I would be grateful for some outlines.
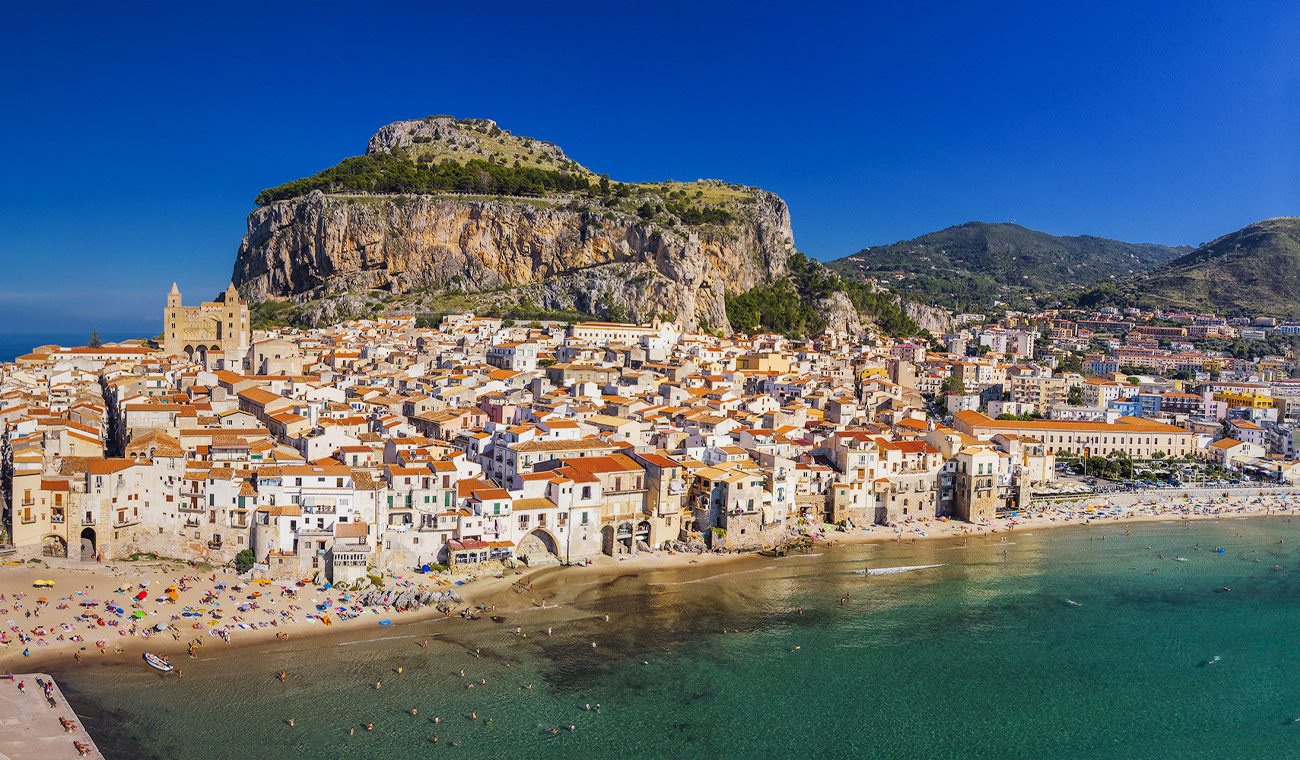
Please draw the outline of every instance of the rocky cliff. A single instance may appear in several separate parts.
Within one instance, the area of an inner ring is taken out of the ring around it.
[[[287,298],[299,303],[335,294],[372,290],[400,293],[416,288],[472,293],[508,289],[542,307],[604,314],[617,305],[633,319],[646,320],[665,312],[691,328],[702,325],[729,331],[724,298],[784,273],[787,258],[795,250],[786,203],[772,193],[746,188],[742,199],[727,205],[732,218],[725,224],[665,225],[643,220],[634,214],[575,200],[525,199],[483,200],[430,195],[352,196],[320,193],[271,203],[251,212],[235,264],[233,282],[252,301]]]

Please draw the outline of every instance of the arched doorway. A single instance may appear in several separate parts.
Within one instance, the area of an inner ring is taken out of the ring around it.
[[[81,533],[81,557],[82,561],[94,561],[97,553],[97,548],[96,535],[94,529],[90,528],[84,528]]]
[[[632,524],[628,522],[618,524],[616,537],[617,543],[623,547],[626,551],[631,552],[634,550],[634,543],[633,528]]]
[[[615,552],[615,531],[612,526],[606,525],[601,529],[602,547],[602,552],[607,555],[613,556]]]
[[[559,561],[558,545],[554,537],[546,530],[539,528],[527,534],[520,540],[516,552],[517,556],[531,567],[542,564],[553,564]]]
[[[649,522],[643,520],[636,525],[634,537],[637,544],[645,544],[647,547],[651,546],[651,526]]]
[[[186,357],[192,360],[194,357],[194,347],[191,345],[186,345],[183,350]]]
[[[42,543],[42,552],[43,556],[57,558],[66,558],[68,548],[66,540],[56,535],[46,536]]]

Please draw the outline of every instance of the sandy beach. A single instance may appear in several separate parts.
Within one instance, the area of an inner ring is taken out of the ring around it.
[[[403,612],[388,609],[355,607],[347,594],[321,586],[274,582],[241,582],[232,570],[205,570],[177,561],[86,563],[49,559],[0,566],[0,671],[28,671],[48,663],[91,662],[97,659],[139,658],[144,651],[166,654],[182,678],[189,647],[226,647],[361,629],[374,631],[383,619],[406,623],[454,616],[429,607]],[[1072,526],[1170,520],[1196,520],[1246,516],[1293,515],[1300,507],[1300,495],[1293,492],[1263,494],[1253,491],[1187,499],[1174,492],[1138,494],[1131,505],[1092,508],[1056,507],[975,524],[942,519],[846,530],[824,529],[815,536],[819,543],[911,542],[941,540],[997,539],[998,534]],[[531,592],[531,582],[562,574],[572,582],[649,569],[721,564],[752,553],[696,554],[655,551],[617,558],[602,558],[588,567],[520,568],[499,576],[453,576],[398,575],[385,577],[385,588],[455,589],[465,599],[461,609],[483,605],[489,614],[545,605],[545,599]],[[38,581],[53,581],[53,586],[37,586]]]

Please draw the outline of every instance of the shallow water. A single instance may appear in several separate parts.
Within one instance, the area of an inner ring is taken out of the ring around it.
[[[601,576],[566,570],[538,578],[536,597],[550,607],[509,615],[506,622],[448,620],[403,624],[340,636],[239,648],[206,645],[199,661],[185,660],[183,681],[161,675],[137,663],[70,668],[56,675],[109,757],[428,757],[446,752],[463,757],[606,757],[1045,758],[1282,757],[1300,743],[1300,655],[1292,641],[1300,615],[1300,523],[1276,519],[1135,525],[1129,537],[1118,524],[1020,534],[1009,544],[983,541],[833,547],[815,556],[748,558],[714,566]],[[864,568],[924,567],[906,572],[863,576]]]

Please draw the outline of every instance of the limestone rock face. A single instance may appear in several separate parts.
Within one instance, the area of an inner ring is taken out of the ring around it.
[[[952,332],[952,317],[949,311],[911,301],[905,300],[900,297],[898,301],[902,306],[909,317],[922,328],[935,335]]]
[[[337,196],[318,193],[257,208],[249,216],[234,268],[233,283],[251,301],[286,298],[302,302],[328,295],[380,288],[399,293],[417,287],[475,292],[517,288],[541,305],[600,313],[617,304],[627,308],[634,319],[645,320],[665,312],[691,330],[702,324],[729,332],[724,299],[784,273],[794,247],[787,205],[773,193],[753,189],[754,201],[739,205],[730,224],[659,227],[632,216],[575,209],[542,201],[476,200],[429,196]],[[399,142],[409,132],[398,129],[387,138]]]
[[[815,307],[826,320],[827,324],[826,329],[852,335],[857,335],[863,332],[863,325],[860,315],[847,296],[843,292],[837,291],[828,296],[816,302]]]

